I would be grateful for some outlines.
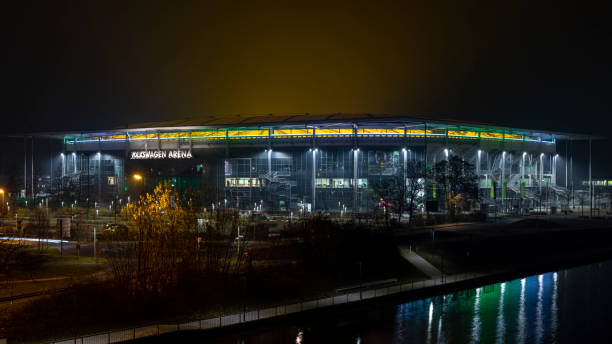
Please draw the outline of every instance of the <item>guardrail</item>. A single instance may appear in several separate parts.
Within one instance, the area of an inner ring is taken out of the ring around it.
[[[356,302],[363,300],[391,295],[414,290],[454,283],[482,276],[482,274],[466,273],[464,274],[446,275],[440,278],[400,284],[377,288],[364,290],[307,301],[285,304],[230,314],[223,314],[217,317],[174,323],[162,323],[111,331],[107,331],[56,341],[48,342],[54,344],[106,344],[138,339],[168,333],[186,330],[203,330],[214,329],[267,319],[285,316],[291,314],[317,309]],[[0,344],[4,344],[0,338]]]

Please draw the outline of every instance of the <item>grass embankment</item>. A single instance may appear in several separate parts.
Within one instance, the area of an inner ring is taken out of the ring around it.
[[[252,249],[253,263],[239,272],[225,275],[214,273],[185,274],[173,290],[163,295],[133,295],[118,287],[111,281],[75,285],[69,291],[46,297],[16,307],[3,317],[5,325],[2,336],[19,341],[33,341],[82,335],[104,330],[125,328],[149,323],[182,321],[212,317],[252,309],[261,308],[335,295],[338,288],[374,280],[397,278],[403,281],[417,281],[427,278],[400,257],[392,237],[386,234],[373,233],[363,228],[342,227],[323,221],[310,229],[304,236],[303,242]],[[56,271],[67,268],[57,266]]]
[[[6,297],[39,291],[66,287],[70,285],[73,281],[81,279],[103,270],[105,266],[103,259],[95,259],[87,257],[61,256],[57,249],[47,248],[39,250],[36,248],[25,248],[15,259],[16,263],[11,266],[9,274],[3,275],[0,279],[0,283],[4,286],[0,290],[0,297]]]
[[[489,232],[485,231],[471,232],[442,232],[436,233],[436,241],[432,241],[430,236],[422,236],[413,241],[417,253],[445,273],[481,272],[486,273],[503,271],[508,272],[518,272],[531,269],[535,266],[549,265],[554,268],[588,256],[598,256],[612,253],[612,231],[607,228],[598,228],[592,229],[567,227],[561,224],[544,220],[529,219],[506,225],[498,225]]]
[[[41,278],[59,276],[63,275],[77,277],[88,275],[94,273],[103,269],[105,260],[101,258],[95,259],[92,257],[62,256],[57,248],[48,248],[44,249],[39,252],[37,248],[30,248],[24,252],[29,258],[27,258],[41,265],[35,266],[17,266],[14,272],[14,277],[25,276],[36,278]]]

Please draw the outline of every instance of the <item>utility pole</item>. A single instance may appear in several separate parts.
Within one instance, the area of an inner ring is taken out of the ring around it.
[[[353,160],[353,214],[355,214],[359,211],[357,202],[358,190],[358,156],[359,152],[355,145],[352,150]]]
[[[565,187],[567,190],[568,186],[568,141],[566,141],[565,144],[565,159],[564,163],[565,167]]]
[[[316,201],[316,154],[318,149],[313,147],[312,152],[312,199],[311,204],[312,202],[311,210],[313,215],[315,213]]]
[[[57,219],[58,222],[57,223],[60,234],[59,239],[60,237],[60,256],[63,256],[63,219],[59,218],[61,219]]]
[[[593,214],[593,195],[592,174],[592,139],[589,135],[589,194],[590,214],[590,218],[592,218]]]
[[[240,197],[236,196],[236,200],[238,212],[238,216],[237,233],[237,238],[236,236],[237,244],[237,256],[240,261],[240,241],[241,237],[240,230],[240,213],[239,198]]]
[[[27,139],[24,135],[24,184],[23,182],[24,188],[24,197],[28,198],[27,197]]]
[[[34,197],[35,193],[34,186],[34,139],[35,138],[31,137],[31,197]]]
[[[96,258],[96,228],[94,225],[93,234],[94,234],[93,237],[93,251],[94,261]]]
[[[362,279],[363,281],[362,274],[362,262],[360,261],[358,262],[359,266],[359,270],[360,282],[360,300],[362,300],[362,284],[363,286]]]
[[[574,184],[573,165],[573,143],[574,142],[570,141],[570,147],[571,145],[570,152],[570,172],[571,176],[570,180],[571,184],[571,193],[572,209],[576,208],[575,207],[575,197]]]

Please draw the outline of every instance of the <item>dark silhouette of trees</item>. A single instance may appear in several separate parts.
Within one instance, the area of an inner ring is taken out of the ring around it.
[[[379,200],[379,205],[384,208],[385,222],[388,226],[390,207],[396,211],[398,223],[401,221],[401,216],[407,209],[409,213],[409,224],[412,220],[414,212],[417,208],[418,204],[422,202],[425,184],[428,174],[423,161],[417,161],[406,165],[405,175],[402,173],[390,176],[383,176],[379,178],[372,183],[372,188]]]
[[[452,156],[448,160],[444,160],[435,164],[435,179],[437,183],[444,186],[449,215],[453,218],[457,211],[465,209],[469,207],[470,201],[478,201],[477,177],[474,165],[464,160],[458,156]]]
[[[389,226],[389,216],[390,208],[395,208],[401,217],[401,212],[405,205],[405,196],[406,188],[400,176],[395,175],[393,176],[382,176],[372,183],[372,188],[378,199],[378,205],[383,208],[384,213],[385,225]]]
[[[409,212],[409,224],[412,224],[414,212],[415,211],[419,203],[422,203],[424,196],[425,182],[428,177],[428,172],[423,161],[417,161],[406,166],[405,198],[407,204],[407,208]]]

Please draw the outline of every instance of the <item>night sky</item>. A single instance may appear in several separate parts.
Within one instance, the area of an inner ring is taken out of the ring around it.
[[[29,5],[19,2],[2,5],[3,118],[2,131],[75,130],[110,128],[128,123],[227,114],[310,113],[371,113],[414,114],[493,123],[510,126],[562,130],[607,135],[611,125],[611,40],[608,10],[590,5],[553,2],[495,2],[426,2],[421,3],[377,1],[293,4],[250,1],[244,3],[187,5],[183,2],[148,2],[73,1],[67,2],[47,1]]]

